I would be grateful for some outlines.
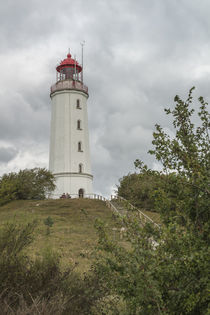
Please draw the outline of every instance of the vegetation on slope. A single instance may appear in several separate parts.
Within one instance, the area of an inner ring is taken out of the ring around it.
[[[144,226],[140,223],[137,215],[131,209],[121,221],[124,225],[126,232],[126,243],[122,244],[110,228],[111,221],[107,224],[98,219],[94,222],[98,232],[99,242],[94,253],[91,269],[82,276],[78,275],[71,264],[65,263],[71,268],[67,270],[60,266],[58,257],[48,251],[44,250],[44,254],[35,259],[27,254],[26,250],[30,243],[34,222],[23,228],[12,225],[4,228],[1,233],[0,250],[0,270],[1,310],[5,310],[5,314],[54,314],[123,315],[152,314],[169,315],[184,314],[197,315],[210,314],[209,281],[210,260],[209,243],[210,222],[209,217],[209,177],[210,165],[209,130],[210,124],[207,106],[202,97],[199,99],[200,107],[198,114],[200,125],[195,126],[192,122],[192,115],[194,111],[191,107],[192,99],[192,88],[186,101],[182,101],[177,95],[175,99],[175,110],[166,109],[166,114],[173,116],[174,138],[170,138],[159,125],[156,125],[153,143],[155,149],[150,151],[163,166],[163,171],[157,175],[162,176],[161,185],[153,191],[154,205],[161,215],[164,223],[160,229],[150,224]],[[44,220],[43,227],[36,236],[38,241],[45,237],[52,237],[56,224],[67,211],[68,206],[64,203],[60,210],[59,214],[51,212],[42,216],[45,210],[40,211],[40,222]],[[141,160],[136,160],[135,164],[143,176],[148,176],[153,173]],[[77,206],[76,214],[83,213],[78,219],[80,225],[83,219],[86,225],[89,214],[86,207],[78,210]],[[63,232],[60,228],[59,235]],[[33,208],[29,214],[33,214]],[[55,237],[54,242],[59,241]]]
[[[40,257],[47,247],[52,249],[57,252],[60,257],[63,266],[68,266],[68,264],[76,264],[76,270],[83,272],[88,270],[91,264],[93,256],[93,251],[97,243],[97,233],[94,227],[95,220],[99,219],[105,222],[109,228],[110,234],[119,238],[119,224],[113,219],[111,210],[106,207],[105,203],[99,200],[83,199],[61,199],[57,200],[34,200],[26,201],[22,200],[14,201],[0,207],[0,228],[8,223],[14,223],[22,225],[36,220],[37,226],[34,232],[34,240],[29,249],[30,257]],[[49,217],[53,220],[53,224],[50,228],[50,234],[47,233],[48,229],[44,221]],[[117,233],[115,230],[117,227]]]
[[[174,138],[166,134],[160,125],[156,125],[153,143],[154,149],[149,152],[155,155],[157,160],[162,163],[163,171],[158,173],[164,177],[161,185],[153,191],[154,205],[161,214],[164,224],[160,230],[148,225],[142,228],[137,218],[129,217],[124,220],[131,249],[127,250],[109,238],[105,227],[99,225],[100,244],[105,253],[97,265],[97,271],[101,279],[108,284],[112,294],[123,300],[125,304],[124,311],[118,314],[160,314],[169,315],[184,314],[199,315],[210,314],[210,281],[209,277],[210,263],[209,239],[210,231],[209,207],[210,201],[209,183],[210,179],[210,154],[209,133],[210,121],[206,103],[201,96],[199,100],[200,104],[196,127],[191,120],[194,111],[191,107],[192,101],[192,88],[186,101],[182,101],[177,95],[175,99],[175,106],[173,110],[167,109],[165,114],[173,116]],[[142,175],[149,176],[152,172],[142,161],[138,160],[134,163]]]
[[[36,257],[36,259],[31,259],[28,253],[28,246],[33,242],[33,233],[36,226],[35,221],[24,226],[19,226],[15,224],[9,224],[0,230],[0,306],[1,314],[15,314],[24,315],[28,314],[32,315],[39,314],[46,315],[53,314],[57,315],[64,314],[70,314],[74,315],[83,314],[98,314],[91,311],[97,302],[106,295],[108,290],[101,283],[94,272],[90,272],[82,277],[75,272],[73,265],[69,263],[66,269],[61,268],[59,260],[59,256],[50,250],[45,250],[40,257]]]
[[[148,211],[156,211],[154,193],[160,186],[162,184],[164,175],[152,170],[146,173],[141,171],[138,173],[130,173],[124,176],[120,179],[117,191],[118,195],[126,199],[132,204],[138,208],[144,209]]]
[[[96,222],[104,221],[110,235],[122,244],[126,242],[120,238],[120,231],[121,223],[116,221],[113,214],[103,201],[87,199],[62,199],[58,200],[17,200],[0,207],[0,304],[1,314],[41,314],[45,315],[52,314],[99,314],[106,304],[105,300],[109,295],[109,289],[100,280],[92,267],[96,258],[97,232],[94,226]],[[52,224],[48,224],[49,220]]]

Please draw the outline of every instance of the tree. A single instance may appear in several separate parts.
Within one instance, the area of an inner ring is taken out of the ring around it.
[[[154,148],[148,152],[154,154],[157,160],[162,163],[163,169],[159,174],[163,179],[160,186],[154,190],[155,205],[161,213],[164,224],[158,229],[148,224],[142,228],[137,215],[132,212],[122,220],[127,229],[127,240],[130,245],[125,247],[121,246],[107,236],[105,227],[99,222],[98,227],[100,256],[95,266],[95,272],[99,274],[114,295],[124,302],[124,311],[119,314],[142,314],[186,314],[197,315],[210,314],[209,279],[210,262],[209,237],[210,228],[209,211],[209,172],[210,162],[209,137],[208,130],[210,126],[209,115],[207,111],[207,104],[202,97],[199,98],[200,106],[198,113],[200,124],[195,126],[192,121],[194,110],[190,108],[192,104],[192,87],[186,101],[181,100],[179,96],[175,96],[175,109],[165,109],[167,115],[172,115],[175,130],[173,138],[166,134],[163,128],[157,124],[153,142]],[[136,160],[134,165],[140,169],[141,174],[148,174],[152,171],[140,160]]]
[[[3,175],[0,181],[0,204],[3,204],[9,201],[19,199],[42,199],[46,198],[46,195],[50,193],[54,190],[55,186],[54,182],[54,178],[50,171],[43,168],[35,168],[33,169],[29,169],[21,170],[17,173],[11,173]]]
[[[141,208],[152,211],[156,211],[154,201],[154,193],[160,186],[162,179],[164,175],[161,175],[157,172],[152,170],[145,172],[140,170],[140,173],[134,173],[130,174],[130,173],[119,180],[120,182],[117,192],[119,196],[123,197],[136,207]]]
[[[163,167],[163,172],[168,175],[166,178],[165,189],[159,190],[158,193],[162,198],[158,198],[159,206],[168,219],[170,215],[170,209],[173,209],[172,221],[175,216],[180,218],[185,223],[189,221],[202,231],[209,220],[209,209],[208,209],[210,190],[209,191],[210,177],[210,145],[209,138],[210,116],[207,110],[207,104],[202,97],[199,98],[200,108],[198,115],[201,124],[196,127],[192,122],[192,116],[195,110],[190,108],[192,101],[192,94],[194,87],[189,92],[188,98],[186,102],[182,101],[178,95],[174,100],[176,104],[175,110],[165,109],[166,114],[174,116],[173,125],[175,129],[175,136],[172,140],[157,123],[156,128],[156,132],[153,133],[154,140],[152,142],[155,149],[148,152],[155,155],[156,159],[162,163]],[[174,184],[177,192],[177,199],[170,198],[170,195],[174,193]]]

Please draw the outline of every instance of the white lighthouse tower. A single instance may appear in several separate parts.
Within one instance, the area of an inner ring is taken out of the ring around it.
[[[51,92],[50,96],[52,101],[51,129],[50,144],[50,151],[49,168],[56,178],[56,188],[54,194],[54,198],[59,198],[63,193],[67,193],[74,197],[84,197],[92,194],[92,182],[93,178],[91,171],[89,143],[88,120],[87,110],[88,88],[83,83],[82,67],[76,60],[71,58],[71,54],[69,52],[66,57],[56,68],[56,83],[51,88]]]

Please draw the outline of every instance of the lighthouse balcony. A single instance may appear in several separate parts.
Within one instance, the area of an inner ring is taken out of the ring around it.
[[[87,95],[88,93],[88,87],[84,85],[81,81],[73,80],[62,80],[55,83],[55,84],[51,86],[51,94],[57,91],[64,90],[77,90],[85,92]]]

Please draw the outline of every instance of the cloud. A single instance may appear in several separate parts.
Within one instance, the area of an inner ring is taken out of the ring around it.
[[[0,147],[0,164],[3,163],[7,163],[14,159],[17,156],[18,152],[17,150],[12,147]]]
[[[188,0],[172,1],[123,0],[109,1],[84,0],[72,1],[62,0],[58,2],[46,0],[17,1],[9,0],[0,3],[1,32],[0,65],[1,69],[0,84],[0,143],[1,162],[0,173],[41,165],[48,167],[50,121],[50,99],[49,95],[50,85],[55,82],[55,68],[58,62],[65,57],[69,47],[73,56],[81,57],[80,41],[85,40],[84,57],[84,79],[89,88],[88,108],[92,166],[94,175],[94,191],[108,196],[118,182],[118,179],[134,169],[133,163],[136,158],[140,158],[152,167],[157,165],[153,157],[148,155],[155,123],[159,123],[165,128],[171,129],[171,119],[162,112],[164,107],[172,106],[174,96],[178,94],[185,99],[190,88],[196,86],[195,97],[202,95],[209,100],[210,71],[209,54],[210,49],[209,38],[210,21],[208,15],[210,4],[207,0],[201,2]]]

